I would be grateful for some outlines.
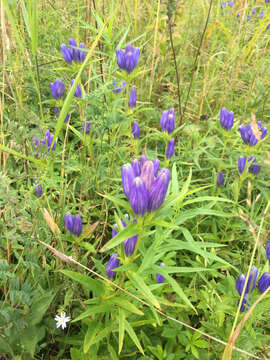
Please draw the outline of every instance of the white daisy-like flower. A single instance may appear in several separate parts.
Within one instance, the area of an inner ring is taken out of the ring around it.
[[[60,316],[56,315],[55,319],[56,321],[56,326],[58,329],[61,325],[62,329],[66,328],[66,323],[70,321],[70,317],[68,315],[67,317],[65,312],[61,312]]]

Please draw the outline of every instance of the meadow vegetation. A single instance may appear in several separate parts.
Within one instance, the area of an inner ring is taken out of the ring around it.
[[[102,0],[54,1],[38,0],[1,0],[0,196],[0,359],[29,359],[116,360],[120,359],[161,360],[270,359],[270,209],[269,81],[270,0],[215,1],[211,0]]]

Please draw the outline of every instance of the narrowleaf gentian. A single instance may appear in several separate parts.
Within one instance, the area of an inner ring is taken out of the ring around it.
[[[125,240],[124,241],[124,249],[126,256],[131,256],[133,253],[135,249],[138,237],[138,235],[136,235],[132,237]],[[112,229],[112,237],[116,236],[119,233],[114,229]],[[127,226],[125,221],[123,220],[121,220],[123,226],[125,227]],[[118,228],[117,224],[114,224],[114,227],[117,228]],[[136,222],[136,218],[135,219],[134,217],[133,222]]]
[[[81,235],[82,231],[82,222],[81,218],[79,214],[73,216],[70,212],[67,212],[64,217],[64,221],[66,229],[72,234],[77,236],[78,237]]]
[[[57,79],[52,83],[51,81],[50,85],[51,95],[57,100],[64,96],[65,88],[65,84],[61,80]]]
[[[221,170],[218,174],[217,179],[217,186],[219,186],[219,187],[223,185],[224,183],[224,178],[223,173]]]
[[[121,92],[126,85],[126,81],[124,81],[120,86],[116,80],[115,80],[112,85],[113,85],[113,90],[112,90],[114,94],[117,94]]]
[[[267,132],[267,128],[262,126],[262,122],[260,121],[259,121],[256,123],[258,128],[257,131],[253,129],[252,131],[252,124],[249,124],[247,127],[243,124],[241,124],[239,128],[241,136],[243,141],[246,145],[255,146],[258,142],[258,137],[260,141],[261,140],[265,137]],[[256,133],[256,134],[254,133],[255,131]]]
[[[138,139],[140,135],[140,130],[139,125],[137,121],[135,121],[134,123],[133,121],[132,128],[132,132],[134,139]]]
[[[248,305],[247,302],[249,299],[249,294],[253,291],[255,287],[258,274],[258,269],[254,266],[252,266],[247,283],[247,284],[244,295],[240,310],[240,312],[243,312],[245,309],[246,305]],[[241,297],[243,291],[245,282],[246,281],[246,277],[244,274],[240,274],[236,282],[236,289],[238,292]]]
[[[262,293],[266,291],[270,286],[270,273],[264,273],[260,278],[258,282],[258,285],[257,286],[260,293]]]
[[[117,272],[113,271],[115,269],[119,267],[119,255],[117,253],[113,253],[110,258],[107,264],[106,269],[105,271],[107,276],[109,279],[113,279],[115,277],[116,273]]]
[[[82,121],[82,129],[83,133],[87,134],[86,135],[90,133],[90,129],[92,125],[92,123],[84,121],[83,123]]]
[[[160,126],[162,130],[162,131],[166,132],[170,133],[169,134],[173,132],[175,128],[175,113],[173,108],[169,109],[171,110],[166,110],[162,113],[160,121]]]
[[[234,113],[230,111],[229,111],[224,107],[223,107],[220,112],[220,125],[227,131],[231,130],[232,127],[234,122]]]
[[[147,211],[150,212],[156,211],[163,203],[167,192],[170,179],[170,171],[164,167],[158,175],[159,161],[151,162],[153,161],[147,161],[145,155],[142,155],[139,163],[137,159],[133,160],[132,165],[128,164],[122,166],[121,170],[123,190],[130,203],[134,213],[138,215],[143,216]]]
[[[42,184],[38,184],[36,178],[35,181],[35,185],[36,185],[34,189],[34,190],[36,197],[40,198],[42,195],[43,190],[42,188]]]
[[[80,43],[79,47],[78,49],[76,41],[72,38],[70,39],[69,40],[69,46],[65,45],[67,44],[62,44],[61,47],[61,51],[64,58],[69,65],[72,65],[72,61],[74,61],[76,63],[82,63],[84,60],[86,56],[86,52],[84,51],[85,47],[84,43]]]
[[[251,164],[249,167],[249,172],[255,175],[256,175],[260,172],[261,168],[259,165],[256,165],[257,161],[256,162],[256,158],[255,156],[251,156],[248,158],[248,162],[252,163]]]
[[[129,74],[134,70],[137,65],[139,59],[140,53],[140,49],[129,44],[130,45],[127,45],[125,50],[117,49],[116,48],[116,53],[117,63],[120,69],[127,71]]]
[[[157,283],[162,283],[166,280],[165,279],[161,274],[157,273],[156,275],[156,279]],[[161,268],[162,267],[166,265],[164,263],[160,263]]]
[[[77,85],[75,91],[74,96],[78,98],[81,98],[82,96],[82,91],[79,85]],[[70,84],[72,88],[74,81],[75,80],[72,80]]]
[[[136,94],[136,89],[134,88],[132,88],[130,92],[129,100],[128,104],[129,108],[132,108],[136,106],[137,97]]]
[[[53,135],[51,134],[49,130],[47,130],[45,136],[43,134],[43,138],[41,141],[38,139],[34,137],[32,139],[34,143],[34,149],[35,157],[36,157],[39,155],[37,154],[38,148],[41,148],[47,145],[48,151],[49,152],[50,150],[54,151],[56,147],[56,143],[55,141],[52,147],[51,147],[53,139]]]
[[[173,137],[168,143],[167,145],[166,152],[166,158],[169,159],[174,155],[175,149],[175,142]]]
[[[246,164],[246,162],[247,158],[242,156],[241,155],[238,159],[238,170],[241,175],[244,171]]]
[[[268,260],[270,264],[270,240],[269,238],[266,248],[266,255],[268,259]]]

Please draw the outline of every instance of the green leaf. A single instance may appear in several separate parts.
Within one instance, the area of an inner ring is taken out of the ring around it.
[[[198,209],[194,209],[183,211],[181,211],[180,215],[175,219],[175,223],[176,225],[180,225],[193,218],[197,216],[210,216],[227,217],[232,217],[233,215],[229,213],[225,213],[220,211],[204,208],[196,208]]]
[[[104,284],[99,280],[92,279],[91,277],[80,273],[68,270],[61,270],[62,273],[67,276],[73,280],[78,282],[82,285],[86,287],[88,289],[94,292],[97,296],[101,296],[103,294],[104,290]]]
[[[96,334],[99,330],[101,326],[98,322],[94,321],[91,321],[88,326],[88,328],[84,338],[83,349],[84,354],[86,354],[88,351],[93,342],[94,337],[95,339]]]
[[[119,360],[119,359],[113,347],[109,344],[107,346],[109,354],[110,352],[111,360]]]
[[[121,309],[119,307],[119,316],[118,320],[119,328],[119,339],[118,354],[120,354],[123,346],[124,337],[125,327],[125,312]]]
[[[135,273],[133,272],[128,272],[128,275],[130,279],[134,286],[138,288],[138,289],[145,298],[153,305],[159,309],[160,309],[160,304],[152,293],[150,289],[145,283],[142,278]]]
[[[126,330],[128,333],[130,337],[141,353],[144,355],[144,352],[138,339],[137,336],[132,327],[126,319],[125,321],[125,326]]]
[[[111,303],[107,302],[106,303],[98,305],[95,305],[91,307],[86,311],[81,314],[76,318],[73,321],[72,319],[72,323],[76,322],[92,315],[93,315],[101,313],[110,312],[112,311],[112,307]]]
[[[107,250],[109,250],[115,247],[121,243],[125,240],[136,235],[140,232],[140,229],[137,223],[130,223],[121,231],[115,236],[107,243],[105,245],[101,250],[101,252],[103,252]]]
[[[120,297],[116,297],[111,299],[110,298],[110,303],[117,305],[122,308],[128,311],[141,316],[145,314],[140,310],[137,307],[127,300]]]
[[[178,176],[177,173],[176,163],[175,162],[173,163],[172,172],[171,189],[172,194],[176,196],[178,194],[179,190]]]
[[[27,319],[28,325],[30,327],[38,324],[42,319],[44,315],[52,301],[55,295],[55,293],[50,293],[46,294],[45,294],[40,297],[32,304],[30,312]]]
[[[21,158],[27,160],[31,162],[33,162],[38,165],[41,165],[42,162],[40,160],[36,159],[33,157],[26,156],[16,151],[5,146],[1,144],[0,145],[0,150],[1,150],[10,154],[16,157]]]

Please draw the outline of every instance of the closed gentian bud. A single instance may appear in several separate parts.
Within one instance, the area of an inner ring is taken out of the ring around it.
[[[76,62],[78,62],[80,57],[80,50],[77,49],[77,45],[76,41],[72,38],[70,38],[69,41],[70,49],[72,50],[73,56],[73,60]]]
[[[252,165],[249,166],[249,172],[255,175],[256,175],[260,172],[261,168],[259,165],[256,165],[256,158],[255,156],[251,156],[248,158],[248,162],[251,162]]]
[[[78,238],[81,235],[82,231],[82,223],[81,216],[78,214],[73,217],[73,234],[77,236]]]
[[[248,13],[247,18],[247,23],[250,19],[250,15]]]
[[[73,55],[73,49],[70,49],[66,44],[62,44],[61,47],[61,51],[64,58],[68,64],[72,65]]]
[[[238,170],[241,175],[244,171],[246,164],[246,162],[247,158],[242,156],[241,155],[238,159]]]
[[[165,279],[161,274],[157,273],[156,275],[156,279],[157,283],[162,283],[166,280]],[[164,263],[160,263],[160,267],[161,265],[162,267],[166,265]]]
[[[140,135],[140,130],[139,125],[137,121],[135,121],[134,123],[133,121],[132,128],[132,132],[134,139],[138,139]]]
[[[136,89],[134,88],[132,88],[130,92],[129,100],[128,104],[130,109],[131,108],[132,108],[136,106],[137,97],[136,96]]]
[[[227,3],[225,1],[221,1],[221,9],[224,9],[226,7]]]
[[[241,124],[239,128],[242,139],[243,140],[245,144],[249,144],[249,140],[250,136],[248,132],[248,130],[244,124]]]
[[[125,70],[125,51],[120,49],[116,49],[116,53],[117,63],[120,68],[124,70]]]
[[[248,306],[247,301],[247,297],[249,296],[245,295],[244,295],[240,309],[240,311],[241,313],[245,311],[247,304]],[[239,305],[239,302],[238,303]]]
[[[138,237],[138,235],[136,235],[124,241],[124,248],[126,256],[131,256],[134,252],[136,245]]]
[[[75,91],[74,96],[80,98],[82,97],[82,91],[79,85],[77,85]],[[75,80],[72,80],[70,84],[72,88],[74,81]]]
[[[49,130],[47,130],[46,133],[46,141],[45,138],[42,140],[41,144],[44,145],[46,144],[44,143],[47,143],[48,151],[52,150],[53,151],[54,151],[56,147],[56,143],[55,141],[52,147],[51,147],[53,139],[53,135],[51,134]]]
[[[123,191],[127,198],[129,199],[131,186],[133,181],[135,177],[134,171],[131,165],[129,163],[127,164],[126,164],[121,167],[121,171],[122,181]]]
[[[166,150],[166,158],[169,159],[174,155],[175,149],[175,142],[173,137],[168,143]]]
[[[252,8],[251,13],[253,15],[255,15],[256,12],[254,8]]]
[[[160,120],[160,126],[162,130],[162,131],[166,131],[166,125],[168,116],[168,112],[166,109],[164,112],[163,110]]]
[[[54,110],[56,115],[59,116],[60,112],[60,108],[59,107],[55,107],[55,109]]]
[[[223,173],[221,170],[218,174],[217,179],[217,186],[222,186],[224,183],[224,178]]]
[[[86,52],[84,50],[80,50],[79,60],[81,63],[85,60],[86,54]],[[84,43],[80,43],[80,49],[85,49],[85,47]]]
[[[119,255],[117,253],[113,253],[110,258],[107,264],[106,269],[106,274],[109,279],[113,279],[115,277],[116,273],[116,272],[112,270],[115,269],[119,267],[119,258],[118,260]]]
[[[90,129],[92,125],[92,123],[88,122],[82,122],[82,129],[83,133],[87,134],[86,135],[90,133]]]
[[[143,179],[146,186],[147,191],[150,191],[150,189],[154,181],[154,166],[152,161],[146,161],[143,166],[142,168],[140,177]]]
[[[262,293],[266,291],[270,286],[270,273],[264,273],[260,278],[258,282],[258,285],[257,286],[260,293]]]
[[[239,276],[236,282],[236,289],[238,292],[240,296],[241,296],[241,295],[243,291],[244,286],[246,278],[247,277],[243,274],[239,275]]]
[[[115,93],[116,94],[121,92],[126,85],[126,81],[124,81],[119,87],[117,81],[114,81],[112,85],[113,85],[113,93]]]
[[[260,13],[260,18],[262,19],[264,16],[264,11],[262,9]]]
[[[173,132],[175,128],[175,113],[173,108],[171,108],[168,112],[167,119],[167,123],[166,121],[165,127],[167,131],[169,134]]]
[[[114,228],[112,228],[112,238],[118,234],[118,231],[114,229],[115,228],[119,229],[118,228],[117,223],[116,225],[115,223],[113,226]]]
[[[232,127],[234,122],[234,116],[233,112],[229,111],[224,107],[223,107],[220,112],[220,123],[223,128],[228,131],[231,130]]]
[[[164,202],[170,180],[170,172],[167,168],[163,168],[155,180],[150,190],[149,197],[149,203],[148,208],[149,212],[152,212],[158,209],[163,203]]]
[[[134,173],[135,177],[140,176],[141,172],[141,169],[138,159],[134,159],[132,162],[132,166]]]
[[[247,284],[245,293],[247,294],[251,292],[252,292],[255,287],[258,274],[258,269],[254,266],[252,266],[251,269]]]
[[[147,162],[147,158],[146,155],[142,154],[144,155],[141,155],[140,160],[140,164],[141,170],[144,164],[146,160]]]
[[[251,133],[250,136],[249,141],[249,145],[251,146],[255,146],[258,142],[258,140],[256,136],[254,135],[256,134]]]
[[[266,248],[266,255],[268,259],[268,260],[270,264],[270,240],[269,238]]]
[[[148,205],[148,201],[149,197],[144,180],[140,177],[136,177],[133,181],[131,186],[129,199],[131,207],[134,213],[138,215],[142,216],[146,213]]]
[[[73,217],[71,213],[69,212],[67,212],[64,217],[64,221],[66,229],[70,232],[73,233]]]
[[[154,176],[157,176],[160,165],[160,161],[158,159],[154,159],[156,160],[153,160],[154,170]]]
[[[37,198],[38,196],[38,198],[42,196],[42,185],[41,184],[37,185],[34,189],[34,191]]]
[[[126,46],[125,53],[125,70],[129,73],[131,73],[135,68],[137,64],[140,54],[140,49],[132,46],[131,44],[130,44]]]
[[[61,98],[64,94],[65,89],[65,85],[61,80],[57,79],[52,83],[50,83],[51,95],[57,100]]]
[[[64,121],[66,124],[68,122],[70,118],[70,114],[68,112],[67,114]]]

